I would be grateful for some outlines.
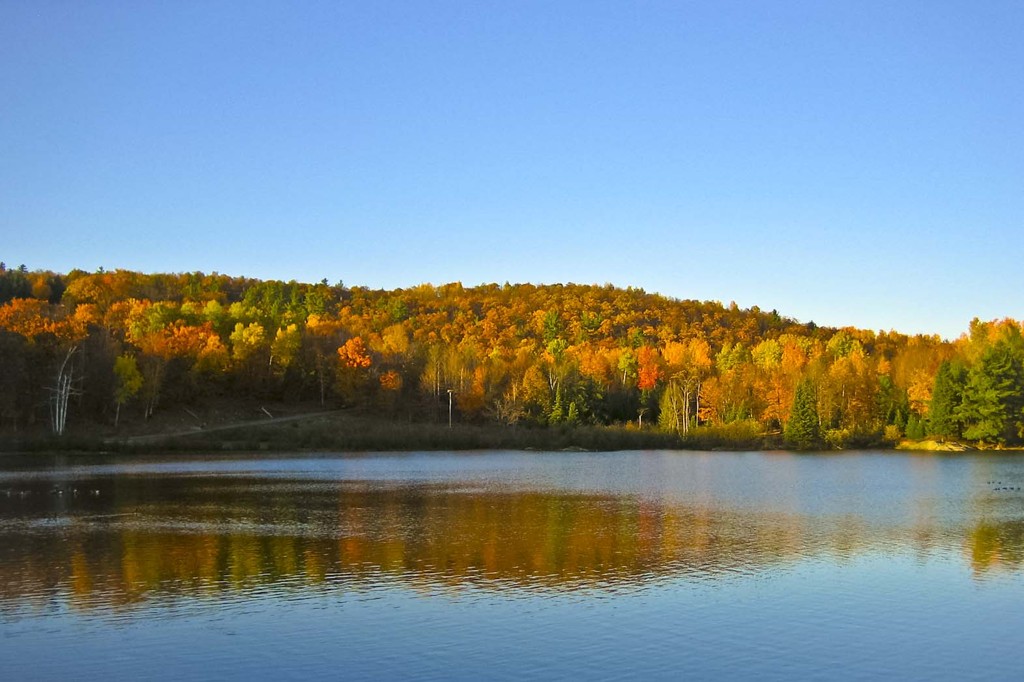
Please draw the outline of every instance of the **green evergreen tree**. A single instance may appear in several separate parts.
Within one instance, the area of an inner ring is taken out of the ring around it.
[[[545,345],[549,344],[559,338],[563,332],[562,323],[558,311],[554,310],[548,310],[544,317],[543,324],[543,338]]]
[[[556,389],[555,399],[554,400],[548,415],[548,424],[554,424],[561,423],[564,419],[564,415],[562,393],[561,384],[559,384]]]
[[[1022,428],[1024,428],[1024,351],[1004,341],[999,341],[987,349],[976,366],[971,369],[963,395],[963,400],[956,413],[964,424],[963,436],[968,439],[1000,444],[1012,444],[1020,441]]]
[[[910,417],[910,408],[906,390],[897,387],[890,376],[883,375],[879,377],[879,389],[875,397],[877,414],[884,424],[891,424],[903,429],[908,428],[908,421]]]
[[[567,424],[574,425],[578,424],[579,420],[579,416],[577,404],[574,400],[569,405],[568,412],[565,420]]]
[[[929,435],[943,437],[961,437],[962,425],[957,413],[963,400],[964,389],[967,382],[967,370],[961,363],[954,361],[943,361],[936,374],[929,410],[927,429]]]
[[[915,413],[911,413],[906,426],[906,437],[913,440],[918,440],[924,438],[926,434],[925,421]]]
[[[785,427],[784,436],[787,444],[798,449],[809,449],[819,444],[820,438],[816,394],[813,383],[805,378],[798,386],[795,394],[793,408]]]

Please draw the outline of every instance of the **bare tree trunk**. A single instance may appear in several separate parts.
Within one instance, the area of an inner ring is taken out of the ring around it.
[[[51,394],[50,402],[51,426],[54,433],[59,436],[64,433],[66,426],[69,399],[72,393],[73,375],[73,367],[71,360],[78,347],[71,345],[57,373],[55,386],[49,389]]]
[[[683,434],[688,434],[690,423],[690,400],[691,392],[688,384],[684,391],[683,400],[683,410],[684,414],[683,419]]]
[[[700,399],[701,382],[697,382],[696,393],[696,401],[695,424],[697,426],[699,426]]]
[[[681,432],[680,427],[679,410],[677,402],[678,394],[678,388],[673,379],[669,385],[671,410],[674,429],[677,434]]]
[[[321,407],[323,407],[325,402],[325,375],[326,371],[325,366],[325,359],[322,353],[318,349],[316,352],[316,364],[319,384],[320,402]]]

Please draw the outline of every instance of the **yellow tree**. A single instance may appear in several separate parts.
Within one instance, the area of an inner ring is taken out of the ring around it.
[[[826,426],[831,428],[823,433],[832,446],[844,447],[851,438],[868,436],[879,427],[876,417],[876,397],[879,387],[879,378],[874,365],[859,345],[849,353],[835,359],[820,382],[818,395],[821,419]]]
[[[688,433],[691,422],[700,420],[702,385],[711,373],[712,363],[710,346],[704,338],[696,337],[684,342],[667,342],[661,351],[668,383],[661,400],[659,422],[662,427],[683,434]]]
[[[301,349],[302,338],[297,325],[293,323],[278,329],[270,346],[270,354],[269,363],[272,367],[276,361],[278,367],[285,370],[295,361]]]
[[[782,362],[783,348],[776,339],[767,339],[754,346],[751,350],[752,363],[756,369],[754,390],[763,399],[763,409],[760,416],[761,421],[767,426],[780,426],[784,421],[784,415],[787,409],[785,393],[781,379],[780,372]]]
[[[142,387],[143,377],[133,356],[125,354],[115,358],[114,370],[116,379],[115,392],[114,391],[116,406],[114,426],[118,425],[121,406],[136,395]]]

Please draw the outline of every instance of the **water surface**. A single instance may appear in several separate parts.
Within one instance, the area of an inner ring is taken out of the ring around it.
[[[37,455],[0,458],[0,653],[7,680],[105,676],[117,679],[267,678],[424,679],[618,678],[843,679],[1016,679],[1024,620],[1024,458],[1011,455],[915,455],[867,452],[838,454],[625,452],[601,454],[487,452],[309,456],[98,459]]]

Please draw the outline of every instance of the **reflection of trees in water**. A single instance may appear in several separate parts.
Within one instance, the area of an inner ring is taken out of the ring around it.
[[[523,492],[435,491],[428,487],[383,489],[334,484],[320,487],[286,482],[253,484],[235,479],[204,490],[199,505],[188,502],[197,493],[184,482],[140,482],[121,486],[87,513],[38,495],[32,518],[59,522],[16,525],[0,546],[0,599],[9,606],[48,601],[62,594],[75,606],[128,604],[153,595],[224,593],[274,584],[275,588],[371,589],[392,583],[426,589],[472,585],[487,589],[626,589],[664,578],[711,581],[773,568],[805,557],[827,555],[842,560],[870,551],[888,552],[910,547],[921,553],[965,544],[975,571],[1020,567],[1024,553],[1024,522],[981,523],[966,534],[918,518],[911,527],[872,526],[859,516],[823,517],[722,510],[707,506],[663,503],[630,498]]]
[[[971,565],[976,574],[997,569],[1019,569],[1024,561],[1024,521],[1019,520],[998,523],[987,521],[981,522],[971,529],[967,542],[970,554]]]

